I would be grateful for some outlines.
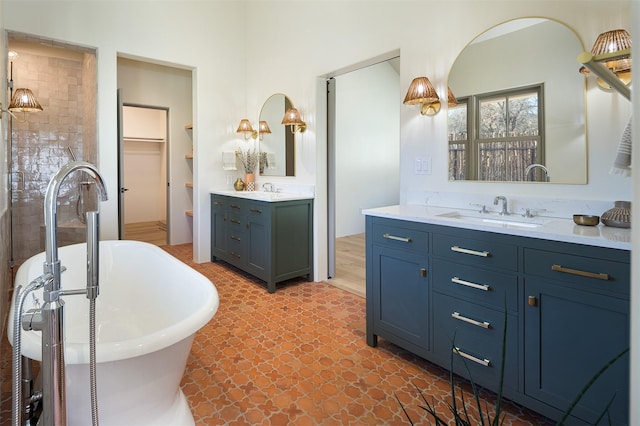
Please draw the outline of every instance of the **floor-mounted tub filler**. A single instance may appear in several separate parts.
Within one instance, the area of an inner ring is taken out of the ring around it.
[[[86,212],[86,243],[57,248],[57,197],[63,180],[73,172],[81,171],[93,178],[102,201],[107,199],[104,180],[95,166],[82,161],[75,161],[62,167],[52,178],[47,188],[44,205],[45,251],[27,260],[18,270],[8,326],[8,337],[13,346],[12,367],[12,426],[28,426],[38,424],[50,426],[81,425],[194,425],[194,420],[180,386],[195,333],[213,317],[219,304],[216,287],[204,276],[154,245],[132,241],[99,241],[98,211]],[[40,361],[40,389],[33,384],[31,360]]]
[[[98,409],[100,425],[194,425],[193,417],[180,388],[180,384],[195,333],[213,317],[219,305],[217,290],[207,278],[159,248],[147,243],[131,241],[100,241],[100,293],[96,300],[96,345]],[[89,305],[84,297],[65,297],[66,418],[69,425],[91,425],[88,329]],[[59,248],[60,259],[66,269],[62,274],[62,286],[64,290],[83,289],[86,281],[86,244],[77,244]],[[16,278],[16,285],[25,285],[42,274],[43,252],[26,261],[19,269]],[[22,331],[22,354],[31,359],[41,360],[41,332]],[[42,304],[42,289],[26,299],[24,311]],[[10,341],[14,342],[11,323],[8,328]]]

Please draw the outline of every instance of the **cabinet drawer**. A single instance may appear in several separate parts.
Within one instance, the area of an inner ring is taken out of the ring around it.
[[[435,255],[455,260],[462,263],[487,267],[491,267],[516,271],[518,268],[518,251],[516,246],[507,244],[500,243],[495,241],[470,238],[460,235],[433,234],[433,253]]]
[[[630,265],[625,262],[615,262],[615,261],[533,249],[525,249],[524,256],[525,260],[524,265],[526,275],[542,277],[575,285],[581,289],[605,293],[617,293],[623,295],[628,295],[630,291]]]
[[[434,290],[465,299],[502,311],[506,308],[508,313],[516,313],[518,309],[518,275],[511,275],[490,270],[486,270],[438,259],[433,261],[432,271],[432,282]]]
[[[429,249],[429,233],[418,229],[418,224],[412,223],[405,226],[404,222],[396,220],[377,220],[373,223],[372,230],[372,235],[368,236],[373,243],[399,249],[412,251],[426,254]]]
[[[473,380],[480,384],[490,384],[495,386],[499,383],[502,360],[503,336],[505,324],[505,313],[487,308],[462,300],[434,292],[433,299],[434,321],[434,350],[442,363],[449,363],[454,344],[461,356],[454,356],[453,366],[456,373],[468,378],[468,373],[464,363],[469,367]],[[517,369],[517,316],[507,314],[507,334],[504,385],[516,389],[518,380]]]

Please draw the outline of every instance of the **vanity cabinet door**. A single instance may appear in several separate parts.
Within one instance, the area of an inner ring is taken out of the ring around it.
[[[428,259],[426,255],[375,245],[372,248],[372,282],[373,294],[367,294],[367,302],[372,304],[373,310],[373,334],[390,340],[399,345],[420,355],[429,351],[429,300]],[[374,337],[368,335],[369,343],[376,343],[371,341]]]
[[[525,280],[526,301],[524,310],[525,334],[525,393],[529,396],[535,398],[564,412],[586,383],[615,356],[629,346],[629,304],[628,300],[575,289],[561,283],[534,276]],[[610,411],[612,424],[628,424],[629,384],[629,358],[626,354],[601,375],[584,396],[572,414],[592,425],[612,397],[613,401]]]
[[[269,237],[271,208],[267,203],[249,203],[247,207],[246,222],[247,266],[249,272],[262,279],[267,279],[265,275],[268,270],[270,259]]]
[[[225,203],[223,198],[212,195],[211,200],[211,260],[215,261],[218,257],[225,258],[227,253],[226,240],[226,218]]]

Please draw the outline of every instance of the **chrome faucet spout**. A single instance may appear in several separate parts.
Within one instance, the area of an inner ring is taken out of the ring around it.
[[[501,201],[502,203],[501,211],[498,213],[501,215],[509,215],[507,204],[507,198],[504,196],[496,196],[494,199],[493,204],[496,205]]]
[[[45,249],[46,255],[45,272],[51,273],[54,278],[52,286],[52,291],[58,291],[60,287],[60,266],[58,257],[57,242],[57,199],[61,184],[68,175],[77,170],[83,171],[90,175],[95,181],[102,201],[107,200],[107,193],[105,184],[103,178],[95,166],[87,162],[81,161],[75,161],[64,166],[54,175],[50,181],[46,191],[44,202],[45,234]]]
[[[550,176],[548,170],[544,165],[536,163],[533,163],[526,167],[524,174],[525,180],[526,180],[529,174],[534,168],[538,168],[542,169],[545,174],[545,176],[546,182],[550,182]]]

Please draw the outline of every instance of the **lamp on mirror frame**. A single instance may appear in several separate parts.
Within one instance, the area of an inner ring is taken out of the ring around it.
[[[253,129],[248,119],[242,119],[239,124],[238,128],[236,132],[239,133],[244,133],[244,139],[247,140],[250,138],[256,139],[258,135],[257,131]]]
[[[267,121],[262,120],[264,121],[259,121],[259,127],[258,131],[260,140],[263,140],[265,134],[270,134],[272,133],[268,125]]]
[[[438,113],[441,107],[440,100],[438,95],[431,83],[427,77],[418,77],[413,79],[406,94],[403,103],[407,105],[420,105],[421,109],[420,110],[422,115],[434,115]]]
[[[18,88],[14,93],[10,102],[7,110],[3,110],[0,103],[0,119],[3,112],[7,112],[19,122],[26,122],[27,118],[26,113],[43,111],[42,107],[39,103],[30,89],[22,88]],[[16,112],[22,112],[24,115],[24,119],[20,120],[14,113]]]
[[[457,100],[452,91],[449,86],[448,89],[448,98],[447,103],[448,107],[450,107],[458,105],[458,104]]]
[[[624,85],[629,85],[632,79],[630,54],[631,48],[631,38],[628,32],[622,28],[601,33],[597,38],[591,50],[591,55],[596,56],[608,55],[612,56],[611,60],[607,60],[603,61],[603,65],[614,73],[621,81]],[[598,85],[604,89],[610,90],[611,88],[608,84],[598,77],[597,80]],[[586,76],[592,73],[583,65],[579,71]],[[616,55],[619,51],[621,55]]]
[[[306,129],[306,123],[302,119],[299,112],[296,108],[292,107],[286,111],[282,120],[281,124],[287,126],[291,126],[290,129],[292,133],[300,132],[303,133]]]

